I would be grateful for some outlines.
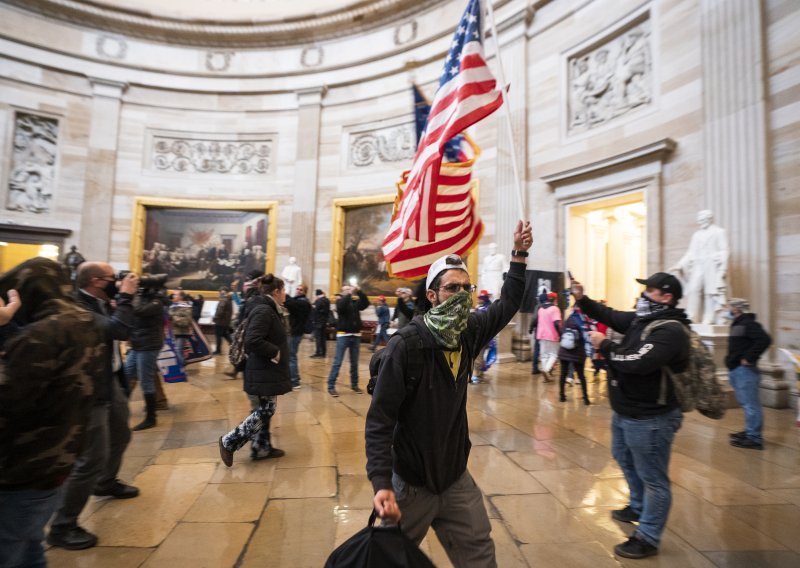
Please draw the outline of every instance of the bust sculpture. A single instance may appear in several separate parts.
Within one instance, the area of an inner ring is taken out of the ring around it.
[[[488,256],[484,259],[480,273],[479,287],[488,291],[496,298],[499,297],[502,286],[502,281],[503,273],[506,269],[506,261],[503,255],[497,253],[497,243],[492,243],[488,246],[489,252]]]
[[[709,210],[701,210],[697,215],[697,222],[701,228],[692,235],[688,250],[670,271],[680,274],[685,283],[685,296],[687,300],[687,316],[694,321],[709,324],[717,323],[718,316],[726,301],[727,288],[726,282],[729,252],[725,230],[713,223],[713,213]]]
[[[302,279],[301,269],[299,265],[297,265],[295,257],[289,257],[289,263],[282,271],[281,276],[285,283],[286,292],[288,296],[293,297],[295,294],[297,286],[301,283]]]

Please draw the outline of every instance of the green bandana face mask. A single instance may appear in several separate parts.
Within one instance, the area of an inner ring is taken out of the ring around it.
[[[427,312],[424,316],[424,322],[439,344],[450,350],[456,350],[459,346],[458,340],[460,335],[466,327],[472,305],[472,295],[463,290],[450,297],[445,301]]]

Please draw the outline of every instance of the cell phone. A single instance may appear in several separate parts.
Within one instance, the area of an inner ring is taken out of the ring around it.
[[[574,278],[570,270],[567,270],[567,274],[570,281],[574,280]]]

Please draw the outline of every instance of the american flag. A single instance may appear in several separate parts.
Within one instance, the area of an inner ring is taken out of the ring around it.
[[[447,253],[463,254],[473,246],[481,234],[482,225],[470,192],[471,160],[462,164],[441,165],[445,144],[467,128],[490,114],[502,105],[502,93],[496,89],[496,82],[483,58],[480,0],[470,0],[453,37],[436,94],[410,172],[404,175],[405,187],[398,202],[382,249],[394,275],[408,277],[424,273],[422,261]],[[458,171],[454,175],[447,170],[455,166]]]

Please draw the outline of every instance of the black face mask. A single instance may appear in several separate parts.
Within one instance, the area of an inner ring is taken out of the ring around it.
[[[647,297],[644,292],[643,292],[637,301],[636,308],[636,315],[640,317],[644,317],[667,309],[671,306],[656,302]]]
[[[109,299],[114,299],[117,294],[116,280],[111,281],[107,281],[103,289],[104,292]]]

